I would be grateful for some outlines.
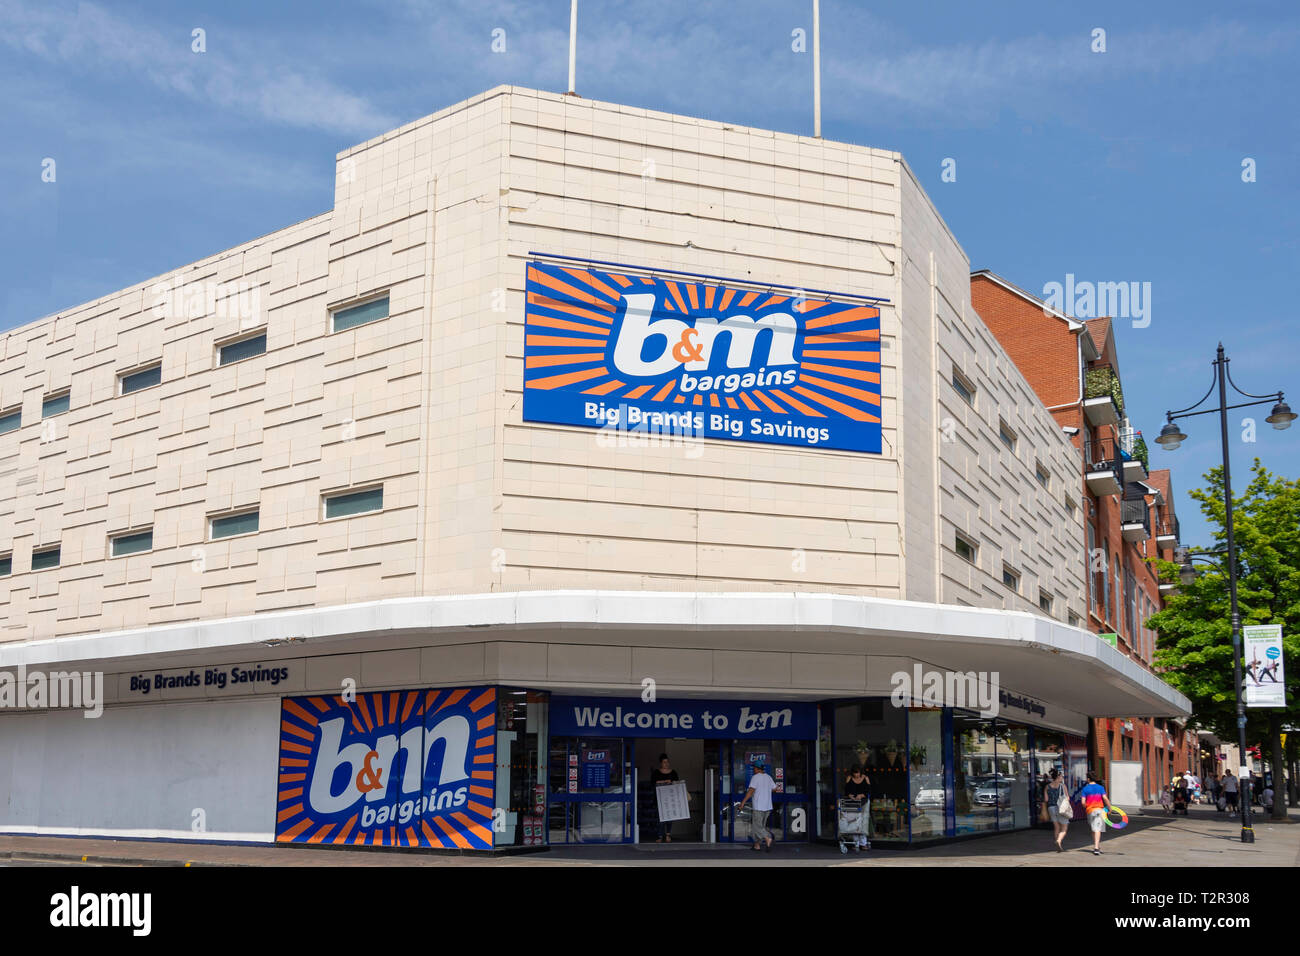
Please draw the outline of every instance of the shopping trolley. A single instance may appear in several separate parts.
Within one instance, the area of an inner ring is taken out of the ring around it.
[[[741,808],[739,801],[735,801],[721,809],[721,823],[725,823],[725,819],[728,813],[733,814],[732,837],[734,841],[741,842],[742,833],[752,837],[752,819],[753,807],[748,804]]]
[[[860,837],[867,837],[866,848],[870,849],[869,835],[870,805],[869,799],[841,798],[837,804],[837,824],[839,848],[842,854],[846,854],[851,844],[857,852],[861,848],[858,842]]]

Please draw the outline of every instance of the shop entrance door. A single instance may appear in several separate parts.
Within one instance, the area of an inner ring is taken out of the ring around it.
[[[705,838],[704,831],[706,802],[704,789],[711,769],[716,789],[711,804],[717,806],[716,784],[719,764],[719,741],[713,740],[674,738],[630,738],[625,742],[634,748],[634,764],[637,769],[637,825],[640,843],[656,843],[662,839],[667,843],[702,842]],[[690,818],[671,822],[665,835],[660,826],[658,803],[652,772],[660,765],[660,755],[668,755],[670,767],[686,785],[689,801]]]
[[[551,843],[630,843],[633,838],[632,756],[630,742],[619,738],[571,738],[552,738],[550,761],[550,784],[549,827]]]
[[[813,812],[809,744],[803,741],[761,740],[721,741],[720,748],[723,760],[719,778],[718,842],[750,842],[752,838],[752,818],[749,806],[742,812],[736,808],[745,795],[756,764],[762,762],[777,786],[773,797],[773,810],[769,813],[767,827],[772,833],[774,841],[808,841]]]

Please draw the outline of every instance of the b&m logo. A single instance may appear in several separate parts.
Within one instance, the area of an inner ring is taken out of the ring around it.
[[[494,763],[496,722],[496,691],[492,688],[399,691],[361,694],[351,703],[340,697],[283,698],[279,763],[276,841],[390,846],[489,849],[493,846]]]
[[[877,307],[665,278],[631,275],[534,261],[528,265],[523,418],[534,421],[879,453],[881,449],[880,313]]]

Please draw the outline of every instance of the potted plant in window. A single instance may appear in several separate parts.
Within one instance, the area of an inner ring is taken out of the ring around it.
[[[896,740],[891,738],[883,749],[886,756],[888,763],[891,767],[897,764],[900,749]]]
[[[865,767],[869,766],[870,746],[865,740],[857,740],[855,747],[858,760],[858,765]]]

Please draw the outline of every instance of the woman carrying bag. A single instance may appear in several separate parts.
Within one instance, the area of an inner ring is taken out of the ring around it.
[[[1073,811],[1064,781],[1057,769],[1053,768],[1050,772],[1048,783],[1044,790],[1043,804],[1048,820],[1052,823],[1057,852],[1063,852],[1062,844],[1073,815]]]

